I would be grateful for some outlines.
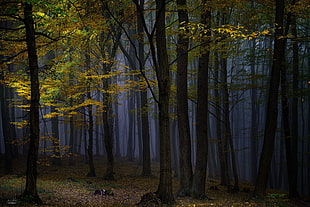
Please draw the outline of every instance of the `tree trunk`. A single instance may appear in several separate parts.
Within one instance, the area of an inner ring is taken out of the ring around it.
[[[147,92],[145,88],[141,93],[142,112],[142,132],[143,152],[143,165],[142,176],[151,176],[152,172],[151,167],[150,146],[149,124],[148,115],[148,109]]]
[[[148,111],[147,88],[145,87],[141,88],[140,86],[141,93],[141,97],[140,95],[141,100],[142,130],[142,134],[143,156],[143,165],[142,176],[151,176],[152,171],[151,168],[150,143],[149,122],[148,115]],[[144,72],[145,66],[144,44],[143,23],[143,22],[140,15],[137,15],[137,30],[139,39],[138,44],[138,56],[140,61],[138,61],[139,63],[140,71]],[[140,5],[143,9],[144,5],[144,0],[140,0]],[[143,15],[143,11],[141,11],[142,13]]]
[[[230,107],[229,96],[228,85],[227,72],[228,74],[227,67],[227,60],[228,59],[224,58],[222,59],[223,65],[222,63],[223,85],[223,114],[225,130],[225,134],[224,134],[227,147],[225,150],[226,152],[226,158],[225,156],[226,162],[226,167],[227,171],[226,173],[228,184],[227,182],[228,192],[234,191],[238,191],[239,189],[239,180],[237,170],[235,155],[235,153],[233,145],[231,128],[230,117]],[[228,173],[229,165],[228,158],[231,157],[231,161],[234,178],[234,189],[231,189],[231,187],[229,183],[229,179]]]
[[[37,188],[37,167],[38,153],[40,133],[39,119],[40,95],[39,87],[38,70],[38,61],[36,48],[34,23],[32,11],[32,4],[24,3],[24,22],[26,30],[26,39],[28,55],[29,73],[30,71],[31,89],[30,114],[30,121],[29,125],[30,131],[30,142],[27,160],[26,182],[26,186],[22,196],[26,199],[36,203],[41,204],[42,202],[38,195]]]
[[[177,110],[178,124],[179,146],[179,151],[180,175],[179,179],[180,185],[177,194],[179,196],[190,196],[193,176],[191,157],[191,145],[190,132],[188,110],[187,73],[188,61],[188,55],[189,39],[184,35],[180,34],[178,35],[177,52]],[[186,0],[177,0],[178,9],[179,27],[181,27],[185,25],[189,22],[188,17],[188,12],[186,6]]]
[[[61,160],[60,147],[59,130],[58,116],[51,118],[52,136],[52,140],[54,151],[54,155],[53,164],[59,166],[61,165]],[[56,112],[55,107],[53,106],[51,106],[51,113]]]
[[[75,163],[73,159],[73,155],[76,151],[75,138],[75,133],[74,122],[74,118],[72,115],[69,119],[69,128],[70,132],[69,137],[69,165],[75,165]],[[85,141],[85,145],[86,147],[86,143]],[[71,102],[70,104],[72,104]],[[86,140],[86,137],[85,138]]]
[[[14,138],[11,133],[10,118],[8,103],[7,98],[8,100],[8,90],[6,86],[1,84],[0,89],[0,94],[1,104],[0,102],[1,110],[0,109],[1,113],[2,124],[1,128],[3,135],[4,139],[5,153],[5,167],[4,165],[5,174],[9,174],[13,172],[12,163],[14,155],[13,148],[13,144],[12,142]],[[3,78],[1,74],[0,75],[1,80],[3,80]]]
[[[276,27],[274,41],[274,55],[272,64],[271,77],[269,87],[268,101],[267,106],[266,117],[266,121],[264,135],[264,140],[263,147],[260,159],[259,168],[254,192],[254,196],[259,197],[264,197],[266,194],[267,183],[270,172],[270,166],[273,153],[274,149],[275,139],[275,134],[277,126],[278,106],[278,95],[280,79],[280,72],[284,65],[284,53],[285,51],[284,38],[280,38],[283,34],[283,28],[284,12],[285,4],[284,0],[276,0],[276,8],[275,23]]]
[[[254,184],[256,180],[257,168],[257,149],[258,129],[258,118],[257,114],[260,112],[258,112],[257,93],[257,88],[252,87],[250,91],[251,99],[251,178]],[[254,76],[256,74],[255,67],[255,39],[250,42],[252,43],[251,50],[251,74]],[[254,86],[256,86],[257,82],[256,78],[252,76],[251,83]]]
[[[206,192],[205,188],[206,182],[207,156],[208,158],[208,76],[209,58],[210,52],[208,46],[209,36],[211,35],[210,31],[211,23],[211,10],[207,4],[209,0],[203,0],[202,6],[201,23],[205,25],[208,31],[203,38],[204,43],[206,47],[201,47],[201,54],[199,58],[198,71],[198,77],[197,110],[197,119],[196,124],[197,139],[196,162],[195,169],[193,177],[193,181],[192,190],[191,194],[193,198],[203,199],[206,198]]]
[[[120,129],[119,124],[119,118],[120,117],[116,116],[114,118],[114,128],[115,144],[115,156],[116,158],[120,158],[121,157],[120,144],[120,140],[119,133]],[[119,105],[115,104],[115,114],[118,114],[118,106]]]
[[[158,62],[153,64],[157,65],[156,69],[156,73],[158,82],[159,98],[158,102],[159,116],[159,126],[160,148],[160,179],[157,194],[161,201],[166,204],[170,204],[175,203],[172,191],[172,172],[171,165],[170,142],[170,137],[169,114],[169,105],[170,83],[170,75],[167,50],[166,42],[165,19],[166,5],[165,0],[156,0],[156,17],[157,21],[156,30],[156,34],[157,58]]]
[[[299,197],[299,194],[297,188],[298,163],[297,157],[298,143],[298,125],[299,127],[298,118],[298,98],[299,94],[296,94],[299,90],[298,83],[299,75],[298,44],[297,40],[292,42],[293,48],[293,90],[295,94],[293,94],[292,103],[292,109],[291,114],[292,112],[291,131],[291,137],[289,137],[287,144],[286,148],[289,153],[287,153],[287,168],[288,172],[289,190],[289,197],[294,199]],[[297,39],[297,31],[296,18],[293,13],[291,23],[292,35]],[[293,0],[292,4],[295,4],[296,0]]]
[[[214,94],[215,98],[215,102],[216,126],[217,146],[219,159],[220,165],[220,180],[221,180],[220,184],[224,186],[228,185],[228,179],[226,175],[227,173],[226,163],[225,159],[226,159],[224,150],[224,146],[222,130],[222,112],[221,114],[222,102],[221,96],[220,94],[222,90],[220,90],[221,85],[220,83],[219,74],[221,74],[217,52],[215,55],[215,81],[214,79],[215,85]]]
[[[114,180],[114,165],[113,146],[113,137],[111,131],[112,130],[110,126],[108,115],[108,113],[109,107],[106,107],[105,112],[103,112],[104,131],[104,139],[105,147],[107,154],[107,165],[106,172],[104,178],[104,179],[109,180]]]
[[[136,126],[134,122],[135,110],[134,101],[135,103],[134,91],[132,90],[128,90],[129,96],[127,100],[128,106],[128,119],[129,117],[128,126],[128,131],[127,150],[127,158],[130,162],[134,161],[134,142],[135,136],[134,131],[135,126]],[[130,75],[130,78],[133,82],[133,78],[132,75]]]
[[[93,123],[92,106],[93,105],[89,105],[88,108],[88,139],[89,137],[88,144],[88,159],[89,171],[87,175],[89,177],[96,177],[95,169],[94,165],[93,156],[93,127],[94,129]],[[87,98],[90,99],[91,99],[91,94],[89,91],[87,94]]]

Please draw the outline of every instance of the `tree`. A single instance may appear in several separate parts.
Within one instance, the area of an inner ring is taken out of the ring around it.
[[[298,198],[297,183],[298,162],[297,158],[298,138],[298,98],[298,94],[294,94],[292,99],[291,115],[289,109],[289,95],[288,91],[289,87],[289,83],[287,79],[288,64],[285,64],[281,71],[281,102],[282,110],[283,128],[285,139],[287,169],[289,189],[289,198]],[[298,91],[298,68],[299,70],[298,61],[298,43],[295,41],[292,42],[293,62],[293,82],[292,86],[294,91]],[[291,27],[292,36],[297,37],[296,20],[296,16],[291,11],[287,13],[286,24],[284,35],[287,36],[289,32],[289,28]],[[294,6],[297,2],[294,0],[291,2],[291,6]],[[292,124],[290,125],[289,117],[292,117]],[[287,41],[286,37],[284,44],[286,45]]]
[[[227,160],[226,152],[227,150],[227,144],[225,144],[225,142],[223,138],[222,128],[222,112],[221,108],[222,104],[222,99],[220,95],[222,90],[220,90],[220,85],[223,84],[219,81],[221,80],[219,76],[222,74],[220,69],[219,68],[219,62],[218,53],[215,53],[215,72],[214,70],[215,76],[215,81],[214,79],[215,85],[214,94],[215,102],[216,126],[217,146],[220,165],[220,175],[221,185],[226,186],[228,185],[229,181],[228,177]]]
[[[292,112],[291,110],[292,118],[292,127],[291,125],[292,130],[291,132],[292,136],[289,142],[287,147],[288,151],[289,151],[287,156],[289,157],[287,168],[289,172],[289,197],[295,199],[299,197],[297,177],[298,177],[298,161],[297,157],[298,147],[298,139],[299,135],[298,130],[299,126],[298,115],[298,94],[297,94],[293,96],[292,103]],[[299,91],[299,80],[298,82],[299,76],[299,61],[298,48],[298,44],[297,40],[292,42],[293,46],[293,91]],[[297,29],[296,16],[292,15],[292,35],[297,38]],[[292,1],[295,2],[294,0]]]
[[[58,117],[59,116],[56,116],[51,119],[52,125],[52,139],[54,150],[54,158],[53,163],[58,166],[62,165],[61,164],[60,144],[59,128]],[[56,112],[55,107],[53,106],[51,106],[51,113]]]
[[[158,89],[159,97],[158,101],[159,117],[160,156],[160,179],[158,188],[156,193],[163,203],[170,204],[175,203],[172,191],[172,171],[171,166],[170,143],[169,111],[170,80],[170,75],[167,50],[166,39],[166,28],[165,20],[166,8],[166,4],[165,0],[156,0],[156,37],[157,57],[153,52],[153,60],[157,59],[158,62],[154,62],[158,84]]]
[[[95,169],[94,165],[93,156],[93,134],[94,130],[93,111],[93,107],[91,103],[90,105],[88,105],[88,144],[88,150],[87,148],[88,158],[89,171],[87,175],[87,176],[92,177],[96,177]],[[88,71],[90,68],[90,56],[87,54],[85,58],[86,58],[86,65]],[[90,88],[89,91],[87,93],[87,99],[91,100],[91,93]]]
[[[158,90],[158,99],[156,98],[154,93],[152,93],[153,97],[158,105],[159,115],[159,132],[160,154],[160,175],[158,188],[156,192],[157,196],[161,199],[163,203],[167,204],[171,204],[175,202],[172,191],[172,177],[170,143],[169,109],[170,84],[170,75],[166,39],[166,25],[165,21],[166,13],[166,4],[165,0],[156,0],[156,20],[153,29],[150,33],[144,17],[143,8],[139,1],[133,0],[136,6],[138,14],[140,16],[143,23],[144,32],[146,33],[149,43],[151,55],[156,75]],[[147,83],[149,81],[146,79]],[[156,44],[155,46],[154,39]]]
[[[270,171],[270,166],[275,144],[275,134],[277,126],[278,104],[278,95],[280,80],[280,72],[284,65],[285,49],[284,38],[282,38],[284,29],[283,30],[284,22],[284,12],[285,4],[284,0],[276,0],[275,23],[276,27],[274,39],[274,50],[270,81],[269,85],[267,109],[266,112],[266,122],[265,126],[263,148],[261,154],[258,173],[254,192],[254,196],[259,197],[264,197],[266,194],[267,183]]]
[[[180,173],[179,180],[180,184],[179,189],[177,194],[180,196],[190,196],[193,176],[191,158],[191,145],[190,132],[188,110],[188,101],[187,76],[188,58],[189,38],[181,32],[178,36],[177,51],[177,111],[178,123],[179,145],[180,157],[179,155],[180,169]],[[179,27],[185,26],[189,21],[186,0],[177,0],[178,11],[178,15]]]
[[[202,3],[201,19],[200,22],[206,27],[204,28],[207,32],[202,37],[203,45],[200,49],[200,55],[199,60],[198,67],[197,106],[197,123],[196,127],[197,135],[197,141],[196,160],[195,169],[193,177],[193,181],[192,190],[191,194],[193,198],[198,198],[203,199],[207,196],[205,194],[207,160],[208,154],[208,93],[208,74],[210,49],[209,46],[209,40],[211,33],[210,29],[211,27],[211,9],[208,4],[210,2],[207,0],[203,0]]]
[[[9,110],[10,112],[8,105],[9,105],[8,101],[9,95],[9,89],[7,86],[3,85],[1,86],[0,87],[0,93],[1,101],[0,105],[1,115],[1,124],[2,122],[1,130],[3,134],[4,139],[5,151],[5,173],[8,174],[12,172],[13,170],[12,162],[14,157],[14,149],[13,140],[12,127],[10,123],[10,117]],[[0,77],[2,81],[3,79],[3,75],[1,73]]]
[[[39,71],[38,62],[38,58],[37,56],[35,31],[34,27],[35,25],[33,17],[32,9],[33,5],[31,3],[23,2],[24,17],[24,21],[26,32],[26,38],[28,58],[29,69],[31,84],[30,116],[29,124],[30,132],[29,136],[30,138],[30,142],[27,160],[26,182],[26,186],[22,196],[25,199],[30,200],[36,203],[40,204],[42,202],[38,195],[37,188],[37,168],[38,152],[40,133],[39,121],[40,93],[39,88],[38,69]]]
[[[152,172],[151,168],[150,145],[149,123],[148,107],[147,92],[147,87],[143,86],[140,86],[141,92],[141,113],[142,129],[143,161],[142,160],[143,164],[142,176],[150,176]],[[141,15],[137,15],[137,31],[139,40],[138,43],[138,47],[139,67],[140,71],[144,71],[145,69],[145,57],[144,52],[145,54],[144,45],[143,24],[143,19],[141,19]],[[140,0],[140,6],[144,8],[144,0]],[[143,75],[140,75],[140,78],[143,79]],[[143,11],[141,11],[142,13],[143,15]]]

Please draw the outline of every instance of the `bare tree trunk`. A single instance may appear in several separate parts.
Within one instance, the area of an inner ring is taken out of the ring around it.
[[[228,158],[231,157],[231,164],[234,177],[234,189],[231,189],[231,187],[229,183],[229,180],[227,178],[228,183],[227,187],[229,192],[234,191],[238,191],[239,189],[239,179],[237,171],[236,161],[235,157],[235,153],[233,145],[231,128],[230,119],[230,105],[229,96],[228,85],[227,72],[228,74],[227,67],[227,59],[223,58],[222,62],[223,62],[222,66],[223,82],[223,114],[224,120],[225,134],[224,134],[226,142],[227,147],[226,149],[227,153],[225,158],[227,163],[226,164],[227,170],[226,175],[228,178],[228,169],[229,163]]]
[[[180,34],[178,35],[177,54],[177,110],[178,124],[179,146],[179,151],[180,175],[179,179],[180,185],[177,194],[179,196],[190,196],[193,176],[191,157],[191,145],[188,109],[187,69],[188,65],[188,55],[189,39],[184,35]],[[178,9],[179,27],[186,25],[189,21],[188,16],[188,12],[186,6],[186,0],[177,0]]]
[[[258,119],[257,115],[259,112],[258,113],[257,93],[257,88],[253,87],[250,92],[251,98],[251,178],[254,184],[256,180],[257,168],[257,149],[258,129]],[[256,74],[255,67],[255,40],[252,40],[251,53],[251,74],[254,75]],[[255,86],[257,81],[255,77],[251,78],[251,83],[254,87]]]
[[[128,90],[129,96],[127,100],[128,104],[128,115],[129,119],[128,124],[128,131],[127,150],[127,158],[130,162],[134,161],[134,141],[135,137],[134,132],[135,125],[134,121],[135,111],[134,113],[135,108],[134,103],[135,99],[133,90]],[[132,77],[129,78],[132,80]]]
[[[93,156],[93,121],[92,109],[92,105],[89,105],[88,108],[88,139],[89,137],[88,143],[88,147],[87,151],[88,155],[88,159],[89,171],[87,175],[89,177],[96,177],[95,169],[94,165]],[[87,98],[90,99],[91,99],[91,94],[89,91],[87,94]]]
[[[219,65],[220,64],[217,52],[215,55],[215,72],[214,70],[215,77],[215,81],[214,79],[215,85],[214,93],[215,99],[215,104],[216,126],[217,146],[220,165],[220,175],[221,185],[225,186],[228,185],[228,177],[226,176],[227,172],[227,168],[225,159],[226,159],[225,153],[224,150],[224,143],[222,129],[222,116],[223,118],[222,111],[222,101],[221,94],[222,90],[220,89],[221,85],[221,82],[220,77],[221,71]]]
[[[159,98],[158,102],[159,116],[159,126],[160,148],[160,179],[157,191],[157,194],[164,204],[171,204],[175,202],[172,191],[172,177],[170,143],[170,136],[169,113],[169,106],[170,84],[170,75],[167,50],[166,39],[165,22],[166,4],[165,0],[156,0],[156,16],[157,22],[156,29],[157,63],[155,61],[156,66],[156,73],[158,82]]]
[[[104,178],[104,179],[109,180],[114,180],[114,165],[113,146],[113,137],[111,132],[112,130],[109,122],[110,122],[109,118],[108,117],[108,112],[109,108],[107,106],[104,113],[103,111],[104,132],[104,139],[105,147],[107,154],[107,165],[106,172]]]
[[[27,161],[26,182],[26,186],[22,196],[24,199],[29,200],[38,204],[41,204],[42,202],[38,195],[37,188],[37,167],[38,153],[40,134],[39,118],[40,96],[39,86],[38,69],[38,60],[36,48],[34,23],[32,9],[32,4],[28,3],[24,3],[24,22],[26,30],[26,40],[27,46],[29,67],[31,86],[30,116],[30,121],[29,125],[30,129],[30,141],[28,154]]]
[[[113,119],[115,120],[114,126],[115,146],[115,157],[117,158],[121,157],[120,144],[119,129],[120,131],[119,122],[119,117],[117,116]],[[115,104],[115,114],[118,114],[118,106],[119,105]]]
[[[271,74],[266,115],[266,121],[264,135],[264,140],[263,147],[260,159],[259,168],[255,188],[254,192],[254,196],[259,197],[264,197],[266,194],[267,183],[270,172],[270,166],[273,153],[274,149],[275,139],[275,134],[277,126],[278,106],[278,95],[280,80],[280,72],[282,67],[283,69],[285,48],[283,36],[284,16],[284,12],[285,4],[284,0],[276,0],[276,8],[275,23],[276,27],[274,41],[274,56],[272,66]]]
[[[13,168],[12,163],[14,155],[13,147],[14,149],[14,147],[12,142],[14,138],[11,133],[10,118],[8,103],[7,99],[9,98],[8,96],[8,92],[9,92],[6,86],[1,84],[0,89],[0,94],[1,104],[0,102],[1,110],[1,114],[2,124],[1,128],[3,135],[4,139],[5,153],[5,167],[4,165],[5,174],[9,174],[13,172]],[[3,78],[1,74],[0,75],[1,80],[3,80]]]
[[[151,168],[150,146],[150,141],[148,111],[149,107],[148,108],[147,91],[147,87],[142,87],[144,88],[140,88],[141,92],[141,104],[142,126],[142,134],[143,156],[143,165],[142,176],[151,176],[152,171]],[[140,71],[144,71],[145,67],[144,43],[143,24],[143,22],[140,15],[137,15],[137,30],[139,39],[138,44],[138,56],[140,61],[139,62]],[[144,5],[144,0],[140,0],[140,5],[143,9]]]
[[[205,188],[206,182],[206,174],[208,155],[208,91],[208,84],[209,58],[210,52],[208,46],[209,37],[211,34],[210,30],[211,24],[211,10],[207,4],[209,0],[204,0],[202,3],[201,23],[206,25],[207,34],[203,37],[203,41],[206,47],[202,47],[200,52],[201,52],[199,59],[198,68],[198,77],[197,110],[197,120],[196,122],[197,140],[196,161],[192,187],[191,194],[192,197],[202,199],[206,198],[206,192]]]
[[[150,146],[149,124],[148,115],[148,108],[147,93],[146,88],[145,90],[141,92],[142,112],[142,132],[143,152],[143,165],[142,176],[151,176],[152,172],[151,167]]]
[[[75,136],[74,119],[74,118],[72,115],[69,119],[69,128],[70,132],[69,137],[69,165],[75,165],[75,163],[73,159],[73,154],[76,153]]]
[[[291,131],[291,136],[286,144],[287,144],[287,152],[288,150],[287,157],[288,161],[287,162],[288,177],[289,185],[289,197],[294,199],[299,197],[299,194],[297,188],[298,163],[297,157],[298,143],[298,139],[299,135],[298,130],[299,125],[298,118],[298,98],[299,94],[293,94],[292,103],[292,109],[291,114],[292,112]],[[299,73],[298,44],[297,40],[292,42],[293,48],[293,91],[296,93],[299,89],[298,85]],[[297,32],[296,17],[292,13],[292,19],[291,23],[292,35],[297,38]],[[292,4],[295,4],[296,0],[293,0]]]
[[[58,116],[51,118],[52,130],[52,141],[54,149],[54,155],[53,164],[60,166],[61,164],[60,144],[59,131],[59,129]],[[55,107],[53,106],[51,106],[51,113],[56,112]]]
[[[222,110],[221,108],[222,113],[220,119],[223,124],[222,127],[222,147],[223,153],[222,157],[223,161],[223,171],[224,181],[223,185],[228,187],[227,188],[229,192],[231,189],[230,176],[229,171],[229,157],[230,159],[229,141],[231,134],[230,128],[229,111],[229,97],[227,85],[227,58],[221,56],[220,61],[220,68],[221,66],[220,75],[220,84],[221,98],[222,106],[221,104]],[[221,54],[224,56],[227,54]]]

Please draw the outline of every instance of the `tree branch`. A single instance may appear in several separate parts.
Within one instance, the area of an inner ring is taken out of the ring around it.
[[[0,26],[0,30],[14,31],[16,31],[20,30],[25,29],[25,27],[15,28],[9,28]]]
[[[39,35],[47,38],[53,41],[56,41],[60,40],[60,36],[59,39],[54,39],[56,38],[51,37],[48,35],[42,32],[35,32],[36,35]]]

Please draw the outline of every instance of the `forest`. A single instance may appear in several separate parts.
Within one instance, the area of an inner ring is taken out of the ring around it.
[[[159,206],[163,205],[182,206],[310,206],[310,4],[309,0],[80,0],[0,0],[0,205],[93,206]]]

